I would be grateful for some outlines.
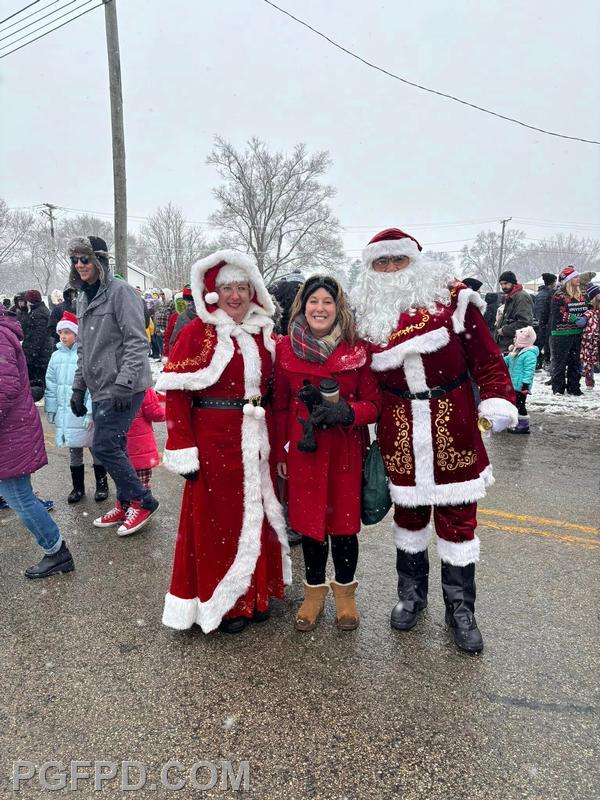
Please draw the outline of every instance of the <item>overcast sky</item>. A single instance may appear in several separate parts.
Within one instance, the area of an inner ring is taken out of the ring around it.
[[[135,227],[158,206],[173,200],[190,220],[205,221],[215,205],[210,190],[218,181],[214,169],[204,164],[216,133],[241,146],[253,135],[288,152],[296,142],[305,142],[310,150],[328,149],[334,163],[327,180],[338,189],[333,205],[345,230],[343,239],[350,255],[356,255],[373,233],[386,226],[402,226],[433,250],[457,251],[483,228],[499,229],[499,219],[509,216],[534,239],[559,231],[600,237],[600,146],[545,136],[410,87],[366,67],[259,0],[199,2],[192,0],[117,0],[123,79],[130,224]],[[403,77],[552,131],[600,141],[600,6],[596,0],[413,1],[281,0],[278,4],[366,59]],[[1,155],[0,195],[14,208],[44,202],[94,212],[112,213],[112,178],[108,82],[103,8],[99,9],[0,61]],[[1,0],[3,19],[29,0]]]

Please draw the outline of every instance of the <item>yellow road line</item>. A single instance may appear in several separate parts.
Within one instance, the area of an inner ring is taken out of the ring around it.
[[[478,508],[478,514],[497,517],[519,521],[528,522],[535,524],[552,525],[559,527],[576,530],[586,533],[591,533],[596,535],[600,535],[600,529],[589,526],[585,526],[560,520],[539,517],[526,515],[521,515],[489,509]]]
[[[536,528],[508,526],[486,520],[483,525],[490,528],[513,533],[531,534],[564,542],[577,544],[592,547],[596,547],[600,546],[600,541],[586,538],[560,534]]]

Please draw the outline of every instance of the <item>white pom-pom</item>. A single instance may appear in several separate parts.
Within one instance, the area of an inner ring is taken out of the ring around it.
[[[261,406],[258,406],[254,407],[254,415],[256,419],[261,420],[259,419],[264,419],[265,415],[265,409]]]
[[[247,416],[252,416],[253,414],[254,408],[255,407],[248,403],[243,406],[243,414]]]
[[[219,299],[219,296],[217,292],[208,292],[205,296],[205,303],[208,304],[217,304]]]

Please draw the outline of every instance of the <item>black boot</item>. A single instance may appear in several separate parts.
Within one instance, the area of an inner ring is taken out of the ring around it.
[[[219,626],[219,631],[231,634],[236,634],[241,632],[249,625],[249,619],[245,617],[237,617],[229,619],[223,619]]]
[[[427,602],[429,563],[427,550],[412,554],[397,548],[397,560],[396,565],[398,576],[398,593],[399,601],[391,613],[391,626],[400,630],[409,630],[417,624],[418,612],[426,608]]]
[[[475,576],[475,565],[471,564],[461,567],[442,562],[441,566],[442,586],[444,601],[446,608],[445,620],[452,632],[456,645],[461,649],[470,653],[480,652],[483,648],[483,641],[474,616],[474,608],[476,595]]]
[[[58,552],[52,555],[45,555],[37,564],[30,567],[25,570],[25,576],[32,579],[45,578],[58,573],[66,573],[74,570],[74,564],[72,556],[66,544],[64,539]]]
[[[79,465],[81,466],[70,467],[72,479],[73,488],[67,499],[69,504],[73,504],[78,502],[85,496],[84,475],[84,465]]]
[[[95,464],[93,465],[96,482],[96,488],[94,498],[96,502],[100,502],[106,500],[109,492],[107,474],[106,469],[101,465]]]

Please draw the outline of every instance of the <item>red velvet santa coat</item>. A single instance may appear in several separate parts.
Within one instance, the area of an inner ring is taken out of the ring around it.
[[[277,345],[275,371],[275,385],[273,406],[276,422],[276,461],[288,463],[288,516],[291,529],[322,542],[327,534],[349,535],[358,533],[361,527],[360,514],[362,467],[368,439],[367,425],[376,421],[381,403],[381,393],[370,367],[370,355],[362,341],[352,345],[342,341],[324,364],[313,363],[294,355],[288,336],[281,338]],[[355,411],[354,425],[348,427],[338,426],[316,432],[318,448],[314,453],[302,452],[296,447],[304,432],[297,417],[308,418],[308,409],[296,396],[305,378],[317,386],[322,378],[334,378],[340,386],[340,394]],[[288,453],[283,447],[289,442]]]
[[[168,435],[163,463],[180,475],[199,469],[199,480],[185,482],[170,591],[166,596],[163,623],[182,630],[197,622],[205,633],[215,629],[224,617],[251,616],[255,610],[267,611],[269,597],[283,598],[284,583],[292,582],[285,522],[274,491],[269,461],[268,419],[262,409],[222,410],[193,407],[192,397],[243,398],[266,394],[273,367],[274,343],[271,338],[271,327],[238,326],[220,310],[213,315],[223,321],[215,326],[196,318],[182,330],[171,352],[169,361],[156,386],[165,393]]]
[[[478,415],[470,379],[466,379],[461,385],[437,399],[402,399],[387,391],[383,391],[383,408],[378,427],[378,440],[389,477],[391,497],[395,503],[407,507],[426,505],[456,505],[479,500],[494,481],[491,466],[477,426]],[[373,347],[372,368],[378,376],[381,387],[420,392],[450,383],[467,371],[480,388],[481,402],[479,413],[482,417],[507,416],[516,426],[517,420],[512,383],[502,357],[482,317],[481,310],[485,305],[478,294],[467,288],[456,287],[451,293],[451,306],[438,306],[440,314],[421,309],[413,315],[403,313],[385,348]]]

